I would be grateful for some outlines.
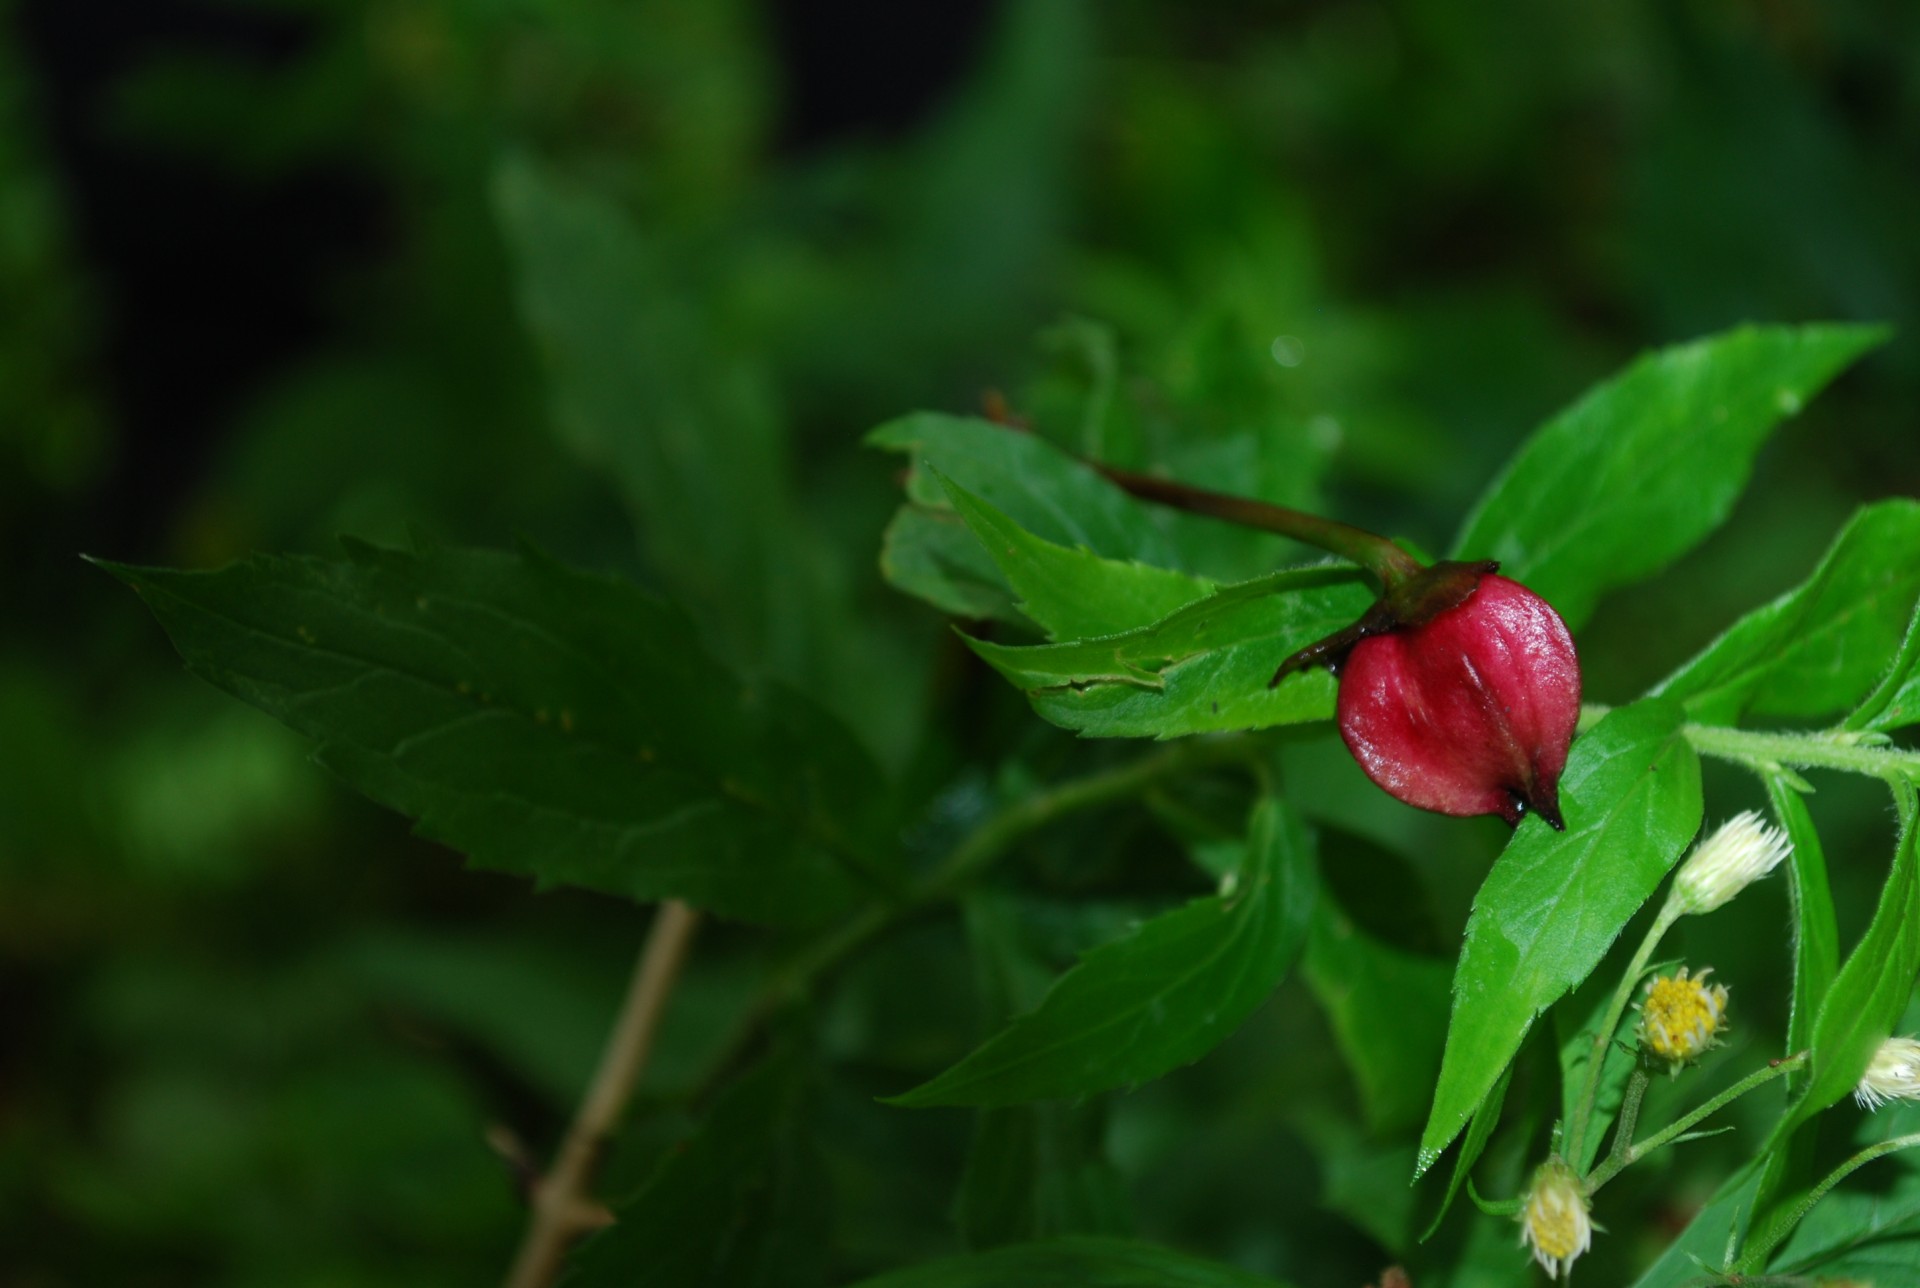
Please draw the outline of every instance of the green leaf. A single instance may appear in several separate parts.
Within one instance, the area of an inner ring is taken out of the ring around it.
[[[1116,634],[1151,624],[1215,591],[1214,585],[1186,574],[1141,563],[1104,559],[1084,549],[1070,549],[1034,536],[993,506],[935,471],[945,484],[950,501],[1019,597],[1019,608],[1054,640]]]
[[[561,1288],[798,1288],[822,1282],[829,1227],[829,1191],[801,1115],[805,1082],[791,1057],[780,1057],[761,1065],[725,1093],[691,1142],[669,1153],[656,1174],[632,1198],[614,1204],[615,1225],[585,1241],[569,1260]]]
[[[1839,963],[1838,930],[1822,844],[1801,795],[1782,772],[1766,775],[1767,792],[1774,812],[1793,847],[1790,857],[1790,892],[1794,921],[1794,984],[1786,1036],[1786,1050],[1793,1053],[1811,1047],[1814,1023],[1834,982]],[[1799,1091],[1808,1077],[1804,1070],[1787,1076],[1790,1093]]]
[[[1461,1188],[1484,1152],[1498,1124],[1515,1065],[1509,1063],[1474,1113],[1461,1143],[1447,1187],[1435,1212],[1420,1239],[1424,1243],[1435,1234]]]
[[[518,304],[549,371],[558,429],[582,456],[605,467],[625,493],[652,562],[671,577],[678,595],[753,656],[760,656],[795,603],[783,589],[807,564],[791,557],[795,530],[786,484],[778,406],[764,374],[725,348],[726,329],[675,260],[674,248],[648,239],[622,210],[598,195],[562,184],[528,158],[514,154],[496,167],[492,196],[504,239],[515,260]]]
[[[1745,484],[1755,455],[1773,426],[1794,413],[1851,362],[1886,339],[1886,328],[1851,324],[1797,327],[1746,327],[1642,356],[1620,375],[1598,386],[1535,433],[1485,494],[1455,542],[1456,557],[1498,559],[1504,574],[1521,581],[1553,603],[1570,627],[1577,629],[1606,590],[1638,581],[1673,561],[1722,523]]]
[[[1823,1280],[1840,1280],[1843,1275],[1871,1283],[1877,1270],[1881,1282],[1896,1283],[1920,1280],[1920,1198],[1920,1175],[1903,1168],[1885,1192],[1859,1192],[1843,1189],[1828,1194],[1815,1205],[1774,1258],[1773,1264],[1780,1272],[1805,1273],[1818,1269]]]
[[[1366,933],[1325,892],[1318,902],[1303,961],[1303,976],[1327,1015],[1338,1044],[1357,1083],[1369,1128],[1378,1135],[1416,1124],[1425,1107],[1438,1069],[1444,1034],[1444,1009],[1449,973],[1444,960],[1410,952]]]
[[[1162,525],[1191,519],[1148,507],[1042,437],[982,419],[920,411],[884,424],[867,435],[868,446],[910,453],[915,466],[907,479],[908,499],[922,505],[943,506],[949,503],[942,483],[927,465],[979,497],[1043,540],[1083,548],[1107,558],[1136,560],[1162,567],[1177,566],[1177,551]]]
[[[1356,620],[1374,599],[1355,569],[1326,565],[1280,572],[1224,588],[1150,626],[1108,637],[1018,648],[969,639],[972,649],[1028,696],[1036,711],[1050,722],[1089,736],[1166,738],[1201,732],[1239,730],[1332,717],[1336,685],[1331,675],[1319,670],[1296,674],[1275,689],[1267,686],[1275,669],[1291,652]]]
[[[1150,1080],[1200,1058],[1234,1031],[1276,986],[1303,942],[1314,902],[1312,841],[1299,815],[1281,802],[1267,798],[1253,810],[1245,868],[1229,889],[1149,920],[1125,938],[1095,949],[1059,980],[1040,1005],[937,1077],[889,1102],[901,1106],[1002,1105],[1076,1096]]]
[[[1920,605],[1917,605],[1891,666],[1876,687],[1844,723],[1846,729],[1888,732],[1920,722]]]
[[[1560,1122],[1573,1123],[1585,1085],[1595,1036],[1613,1001],[1613,981],[1595,976],[1573,996],[1554,1008],[1554,1023],[1561,1088]],[[1568,1156],[1567,1160],[1581,1175],[1590,1170],[1623,1101],[1625,1087],[1637,1060],[1632,1051],[1620,1049],[1619,1029],[1632,1023],[1632,1012],[1622,1016],[1604,1049],[1602,1075],[1596,1087],[1580,1158]]]
[[[1920,969],[1920,855],[1916,855],[1915,788],[1904,781],[1894,788],[1902,804],[1902,827],[1891,869],[1867,932],[1838,972],[1813,1025],[1811,1069],[1807,1089],[1775,1130],[1776,1144],[1801,1122],[1845,1097],[1854,1089],[1879,1044],[1891,1034],[1907,1005]]]
[[[910,503],[899,508],[883,533],[880,561],[881,573],[891,585],[926,602],[945,613],[963,618],[996,620],[1021,627],[1027,624],[1002,573],[957,513],[949,508],[935,508]]]
[[[1678,1288],[1699,1283],[1709,1268],[1729,1267],[1745,1236],[1764,1171],[1763,1158],[1754,1158],[1727,1179],[1663,1254],[1634,1284],[1632,1288]]]
[[[207,573],[106,565],[145,598],[193,672],[316,740],[318,760],[372,798],[415,818],[420,834],[461,850],[480,866],[647,900],[676,896],[726,915],[771,922],[816,920],[848,904],[885,836],[878,773],[842,728],[797,696],[777,687],[743,687],[702,652],[690,624],[676,608],[621,581],[571,570],[533,552],[389,551],[353,542],[346,562],[263,556]]]
[[[851,1288],[1068,1288],[1246,1288],[1279,1288],[1275,1281],[1227,1266],[1202,1260],[1149,1244],[1111,1239],[1070,1238],[1003,1248],[918,1266],[863,1280]]]
[[[964,1241],[976,1249],[1067,1235],[1129,1236],[1133,1231],[1125,1181],[1105,1158],[1106,1112],[1104,1099],[1094,1098],[1078,1103],[1050,1102],[979,1109],[953,1213]],[[965,901],[966,923],[987,1023],[994,1030],[1040,1002],[1052,975],[1020,938],[1013,898],[979,893]]]
[[[1781,716],[1819,716],[1850,707],[1884,670],[1920,594],[1920,503],[1901,498],[1863,507],[1856,513],[1804,584],[1743,617],[1654,691],[1685,702],[1691,717],[1702,722],[1731,724],[1747,713]]]
[[[1634,913],[1652,893],[1700,825],[1702,806],[1698,760],[1680,732],[1681,713],[1677,704],[1651,699],[1615,710],[1575,742],[1560,788],[1568,830],[1558,834],[1536,819],[1524,820],[1476,896],[1454,982],[1454,1006],[1433,1106],[1423,1136],[1419,1169],[1424,1172],[1465,1124],[1512,1058],[1538,1013],[1585,980]]]

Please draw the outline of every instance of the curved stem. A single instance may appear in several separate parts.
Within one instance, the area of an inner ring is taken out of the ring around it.
[[[1618,1149],[1586,1179],[1587,1194],[1594,1193],[1626,1167],[1676,1139],[1732,1101],[1767,1082],[1796,1071],[1805,1065],[1809,1057],[1806,1051],[1775,1061],[1732,1086],[1659,1132],[1623,1151]]]
[[[1346,558],[1369,571],[1388,589],[1425,570],[1420,562],[1384,537],[1349,524],[1251,498],[1222,493],[1089,461],[1091,467],[1132,495],[1170,507],[1282,535]]]
[[[1605,1059],[1621,1019],[1630,1001],[1632,993],[1659,942],[1683,912],[1680,905],[1670,897],[1663,906],[1632,959],[1610,1004],[1604,1020],[1594,1035],[1584,1084],[1569,1131],[1569,1149],[1565,1155],[1578,1168],[1586,1156],[1583,1148],[1595,1102]]]
[[[1887,1154],[1920,1146],[1920,1133],[1894,1138],[1864,1149],[1841,1164],[1820,1181],[1796,1207],[1788,1219],[1772,1228],[1764,1240],[1744,1251],[1735,1269],[1740,1272],[1749,1272],[1762,1266],[1777,1246],[1833,1187],[1863,1165]]]
[[[579,1235],[607,1223],[609,1217],[591,1195],[591,1183],[605,1144],[614,1129],[647,1062],[667,1002],[691,944],[700,914],[688,905],[675,899],[660,905],[604,1053],[549,1173],[535,1183],[530,1198],[532,1216],[505,1284],[507,1288],[546,1288],[557,1276],[568,1248]]]

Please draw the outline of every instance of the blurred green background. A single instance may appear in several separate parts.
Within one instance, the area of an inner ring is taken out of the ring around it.
[[[0,523],[8,580],[0,654],[0,1285],[457,1285],[499,1275],[521,1218],[490,1128],[544,1157],[587,1072],[646,922],[641,909],[475,873],[308,765],[299,739],[185,675],[139,603],[77,556],[209,567],[255,549],[330,552],[336,534],[504,545],[521,533],[575,562],[624,572],[689,604],[725,656],[812,689],[928,799],[928,836],[960,826],[1021,777],[1112,754],[1047,730],[876,569],[899,463],[857,446],[866,428],[912,407],[974,411],[990,389],[1063,443],[1227,488],[1261,488],[1437,547],[1523,434],[1639,350],[1745,321],[1890,320],[1897,338],[1778,435],[1731,525],[1675,570],[1609,602],[1581,641],[1593,700],[1630,698],[1751,604],[1798,581],[1857,501],[1919,491],[1920,11],[1910,4],[1630,0],[1601,4],[1005,0],[950,8],[735,0],[265,0],[244,4],[0,0]],[[1362,1283],[1404,1247],[1412,1215],[1377,1203],[1380,1175],[1405,1176],[1419,1106],[1357,1100],[1328,1021],[1296,982],[1200,1067],[1087,1112],[1110,1189],[1098,1220],[1307,1283]],[[957,925],[900,936],[834,995],[819,1038],[834,1076],[821,1112],[841,1277],[947,1251],[965,1117],[874,1106],[968,1044],[976,1018]],[[1465,905],[1504,833],[1496,824],[1434,822],[1373,795],[1323,734],[1288,748],[1288,779],[1356,871],[1390,863],[1420,895],[1389,910],[1420,1019],[1412,1059],[1434,1052]],[[1055,913],[1034,935],[1054,962],[1188,884],[1131,817],[1044,839],[1029,858]],[[717,926],[703,940],[613,1183],[675,1131],[684,1094],[768,960],[765,937]],[[1688,932],[1733,991],[1749,1042],[1781,1025],[1785,921],[1778,889]],[[1850,943],[1878,886],[1889,824],[1876,792],[1825,782],[1817,799]],[[1707,1146],[1619,1197],[1639,1214],[1596,1254],[1622,1273],[1660,1243],[1739,1155]],[[559,398],[549,377],[593,345],[615,346],[617,378]],[[1746,784],[1709,773],[1710,818],[1758,801]]]

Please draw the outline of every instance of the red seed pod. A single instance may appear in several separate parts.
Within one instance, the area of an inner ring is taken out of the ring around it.
[[[1528,809],[1563,831],[1557,788],[1579,717],[1582,681],[1573,641],[1559,615],[1541,598],[1516,581],[1489,573],[1465,598],[1421,623],[1367,636],[1354,644],[1340,668],[1337,719],[1344,741],[1369,777],[1392,796],[1417,807],[1455,816],[1494,813],[1515,824]]]

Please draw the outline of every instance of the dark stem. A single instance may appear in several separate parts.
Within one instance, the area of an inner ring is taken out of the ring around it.
[[[1129,494],[1170,507],[1289,537],[1346,558],[1373,574],[1387,591],[1424,571],[1421,563],[1384,537],[1341,522],[1259,500],[1214,491],[1089,461],[1089,465]]]

